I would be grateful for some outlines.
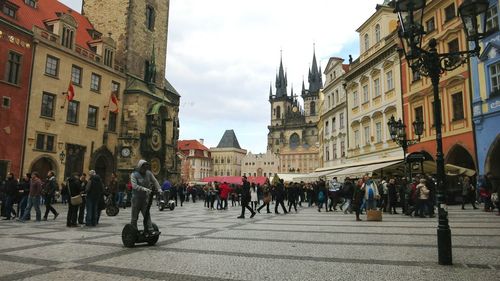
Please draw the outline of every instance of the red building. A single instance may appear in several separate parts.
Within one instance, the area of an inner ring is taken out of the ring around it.
[[[181,154],[182,152],[181,177],[183,182],[200,181],[204,178],[208,177],[212,175],[212,161],[211,154],[208,148],[203,145],[203,140],[178,140],[178,149]]]
[[[23,145],[25,137],[26,120],[30,88],[32,62],[34,49],[32,32],[22,27],[17,13],[19,8],[18,6],[8,1],[0,1],[0,36],[0,97],[1,101],[0,112],[0,179],[4,179],[8,172],[13,172],[16,177],[20,177],[23,155]]]

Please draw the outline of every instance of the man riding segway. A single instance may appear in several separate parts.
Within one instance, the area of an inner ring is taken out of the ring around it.
[[[150,215],[150,209],[152,201],[152,195],[160,189],[160,185],[150,170],[150,166],[148,162],[144,160],[139,160],[138,164],[135,171],[130,176],[132,188],[132,202],[131,221],[130,225],[126,225],[122,234],[122,239],[126,247],[130,247],[139,242],[146,242],[151,245],[155,244],[160,233],[156,225],[152,223]],[[144,230],[140,232],[137,227],[139,212],[142,214],[143,218]],[[138,234],[131,233],[131,226]]]

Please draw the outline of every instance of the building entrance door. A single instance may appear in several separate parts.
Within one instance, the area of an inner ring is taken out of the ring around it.
[[[86,148],[82,146],[74,144],[66,144],[66,154],[64,178],[70,177],[74,172],[79,174],[83,173],[84,159]]]

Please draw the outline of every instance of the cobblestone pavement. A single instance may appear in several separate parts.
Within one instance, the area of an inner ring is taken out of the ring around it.
[[[460,210],[458,206],[450,206],[454,266],[437,266],[436,228],[437,219],[412,218],[400,215],[385,215],[382,222],[356,222],[353,215],[345,215],[341,212],[319,213],[313,208],[299,208],[299,212],[286,215],[261,214],[252,219],[236,219],[240,211],[237,206],[227,211],[212,211],[204,209],[202,202],[186,204],[171,211],[160,212],[152,208],[153,221],[158,224],[162,233],[157,246],[139,246],[129,249],[121,245],[121,230],[130,218],[130,209],[122,210],[117,217],[108,217],[104,214],[98,227],[65,228],[65,207],[59,204],[55,206],[62,213],[58,219],[40,223],[7,221],[0,221],[0,280],[224,280],[461,280],[500,280],[500,217],[477,210]]]

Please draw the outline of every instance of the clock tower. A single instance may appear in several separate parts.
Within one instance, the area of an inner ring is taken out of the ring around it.
[[[116,49],[115,60],[124,66],[127,77],[127,82],[123,90],[123,96],[119,97],[124,102],[121,110],[122,126],[119,133],[120,147],[117,153],[118,157],[117,171],[125,177],[135,166],[139,159],[144,159],[151,163],[152,171],[159,180],[168,179],[174,181],[180,180],[180,161],[176,155],[179,125],[178,116],[180,96],[166,78],[166,64],[169,6],[169,0],[83,0],[82,13],[90,20],[96,29],[109,35],[116,43]]]

